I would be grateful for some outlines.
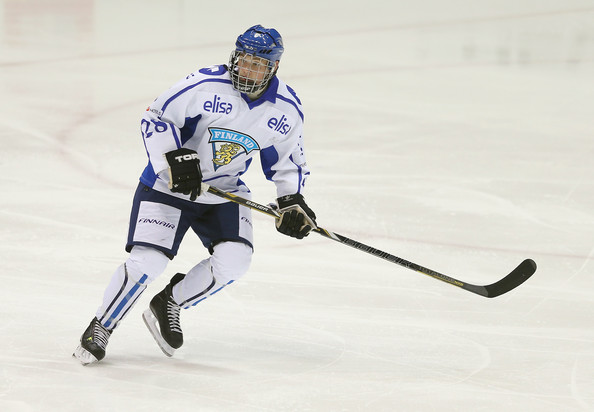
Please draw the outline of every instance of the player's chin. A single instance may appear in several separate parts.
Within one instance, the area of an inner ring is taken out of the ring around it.
[[[254,86],[258,87],[261,86],[262,82],[262,81],[253,80],[249,79],[248,78],[245,82],[246,85],[250,86]]]

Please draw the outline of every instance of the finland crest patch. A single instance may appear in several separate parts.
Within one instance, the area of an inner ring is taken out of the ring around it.
[[[248,154],[252,151],[260,149],[258,144],[252,137],[232,130],[219,128],[211,128],[208,129],[210,133],[209,143],[212,143],[213,157],[213,161],[215,170],[230,163],[235,158],[243,153]]]

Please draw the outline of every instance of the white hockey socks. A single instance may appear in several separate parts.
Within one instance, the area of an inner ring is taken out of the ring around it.
[[[247,271],[250,265],[253,251],[251,247],[241,242],[224,242],[214,246],[213,253],[210,258],[204,260],[189,271],[184,279],[173,287],[173,297],[176,302],[185,309],[195,305],[208,297],[213,295],[229,284],[242,277]]]
[[[126,262],[119,267],[112,276],[111,280],[104,293],[103,302],[101,306],[97,309],[96,316],[103,326],[109,330],[113,330],[117,325],[126,315],[146,288],[148,284],[158,277],[165,269],[169,260],[163,253],[153,248],[140,246],[135,246],[132,250]]]

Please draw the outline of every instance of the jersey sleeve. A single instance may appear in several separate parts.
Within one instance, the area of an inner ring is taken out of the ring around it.
[[[157,98],[146,110],[141,121],[141,133],[149,160],[149,163],[156,174],[168,168],[164,154],[168,152],[182,147],[183,143],[181,131],[189,114],[187,113],[190,105],[188,100],[192,98],[192,93],[183,93],[192,84],[190,76],[175,85]]]
[[[302,134],[303,124],[301,120],[283,140],[275,142],[274,144],[261,150],[260,156],[263,171],[267,179],[275,183],[278,197],[290,194],[302,193],[306,180],[310,173],[306,162],[303,144],[303,138]]]

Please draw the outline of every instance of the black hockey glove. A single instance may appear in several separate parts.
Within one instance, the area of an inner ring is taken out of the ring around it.
[[[289,236],[301,239],[308,235],[311,230],[317,227],[315,222],[316,216],[314,212],[307,206],[301,194],[294,194],[281,197],[276,200],[279,208],[280,218],[276,220],[276,227],[279,232]]]
[[[190,200],[193,201],[200,195],[201,190],[202,176],[199,159],[197,153],[193,150],[185,148],[181,148],[164,154],[169,165],[169,189],[173,192],[182,193],[186,195],[190,195]]]

